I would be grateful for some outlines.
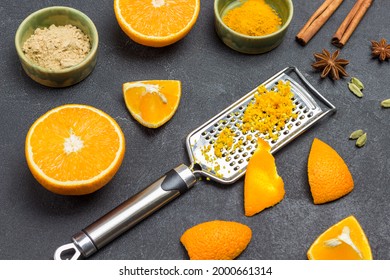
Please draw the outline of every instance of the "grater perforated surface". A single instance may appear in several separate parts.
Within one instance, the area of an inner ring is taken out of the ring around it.
[[[257,147],[257,138],[260,137],[267,141],[271,147],[271,153],[275,152],[294,139],[316,122],[326,115],[335,111],[335,107],[320,94],[309,83],[297,69],[293,67],[289,67],[278,73],[262,84],[270,91],[280,80],[285,81],[290,81],[293,96],[292,100],[296,106],[293,112],[297,114],[297,118],[289,120],[281,131],[278,132],[278,140],[269,139],[268,135],[256,131],[244,133],[238,128],[242,122],[242,117],[248,104],[252,101],[257,90],[258,86],[239,100],[195,130],[188,135],[186,140],[187,150],[192,163],[199,169],[193,171],[202,175],[224,184],[232,183],[240,178],[244,175],[249,159]],[[225,127],[230,128],[235,134],[233,146],[240,141],[243,143],[236,149],[223,152],[222,157],[215,157],[213,145],[220,133]],[[309,91],[325,104],[329,109],[325,111],[320,107],[309,93]],[[298,80],[292,78],[291,73],[298,78]],[[299,80],[303,84],[298,83]]]

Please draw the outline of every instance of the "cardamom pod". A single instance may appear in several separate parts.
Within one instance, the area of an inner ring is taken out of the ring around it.
[[[364,89],[364,85],[363,84],[360,80],[355,77],[352,77],[351,79],[351,83],[355,84],[360,90],[363,90]]]
[[[366,144],[367,138],[367,133],[365,133],[359,137],[356,142],[356,146],[360,148],[361,147],[362,147]]]
[[[355,140],[357,139],[364,134],[364,131],[360,129],[358,130],[357,130],[351,133],[351,136],[350,134],[349,139]]]
[[[360,98],[363,97],[363,93],[361,91],[358,86],[353,83],[348,83],[349,90],[358,97]]]
[[[383,100],[381,103],[381,106],[385,108],[390,108],[390,99],[385,99],[387,100]]]

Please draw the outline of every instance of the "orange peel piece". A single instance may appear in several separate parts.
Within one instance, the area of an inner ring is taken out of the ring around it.
[[[348,167],[340,155],[330,146],[324,142],[316,138],[313,141],[308,160],[308,179],[312,196],[313,198],[314,204],[321,204],[336,200],[344,196],[352,191],[354,187],[354,181]]]
[[[271,153],[271,147],[267,142],[260,138],[258,139],[258,147],[249,162],[246,171],[244,186],[244,208],[246,216],[252,216],[264,210],[277,204],[283,199],[285,194],[283,179],[278,175],[274,157]]]
[[[252,232],[248,226],[234,221],[227,221],[215,220],[198,224],[186,230],[182,235],[180,240],[186,249],[191,260],[233,260],[245,250],[251,240]]]

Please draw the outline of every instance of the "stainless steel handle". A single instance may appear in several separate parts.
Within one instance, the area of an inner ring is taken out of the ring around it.
[[[191,188],[196,183],[196,178],[192,171],[185,165],[180,165],[169,172],[142,191],[130,198],[114,209],[72,237],[73,244],[65,244],[63,249],[69,250],[69,247],[73,248],[77,254],[84,257],[88,257],[145,218],[163,206]],[[62,259],[60,247],[57,250],[54,258]]]

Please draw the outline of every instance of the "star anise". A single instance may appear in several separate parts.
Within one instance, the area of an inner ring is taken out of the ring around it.
[[[345,70],[344,67],[349,64],[349,61],[344,59],[337,59],[339,55],[339,50],[337,50],[332,54],[327,50],[323,48],[322,53],[315,53],[314,56],[317,61],[311,65],[317,70],[322,70],[321,78],[325,78],[329,73],[332,80],[339,80],[343,76],[349,76]]]
[[[375,41],[371,41],[372,47],[372,53],[373,57],[379,57],[379,60],[384,61],[390,59],[390,44],[387,44],[387,42],[383,37],[380,42]]]

